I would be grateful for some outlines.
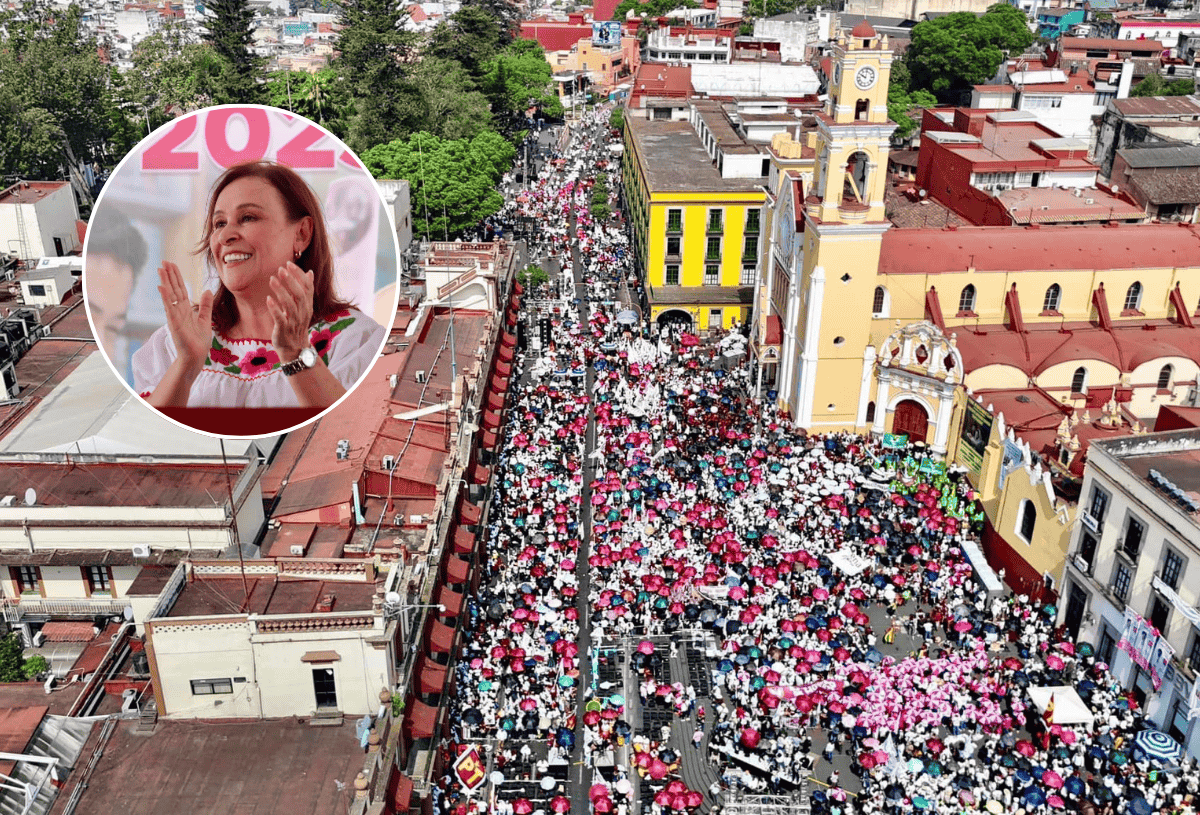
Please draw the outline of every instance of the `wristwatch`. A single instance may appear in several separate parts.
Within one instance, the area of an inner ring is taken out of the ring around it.
[[[292,376],[315,366],[318,358],[315,350],[310,346],[303,348],[298,357],[290,362],[283,364],[280,369],[285,376]]]

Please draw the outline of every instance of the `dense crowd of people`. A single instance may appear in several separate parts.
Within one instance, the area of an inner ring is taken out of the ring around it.
[[[939,462],[882,449],[877,439],[846,433],[806,435],[753,394],[741,337],[733,329],[708,338],[627,318],[619,293],[629,280],[624,233],[589,217],[587,190],[605,156],[607,110],[599,107],[578,124],[572,147],[497,217],[501,227],[518,216],[538,219],[532,255],[564,262],[561,291],[573,291],[578,271],[586,296],[565,298],[543,355],[515,372],[489,518],[483,584],[470,605],[470,634],[456,664],[458,693],[452,703],[455,744],[494,743],[492,765],[504,778],[472,806],[503,812],[571,811],[566,784],[548,772],[577,751],[595,772],[587,807],[596,812],[672,813],[727,802],[734,791],[785,793],[803,790],[815,813],[912,813],[1195,812],[1200,780],[1194,761],[1176,754],[1153,758],[1141,712],[1090,648],[1063,640],[1049,611],[1024,597],[987,591],[967,553],[979,534],[983,513],[967,479]],[[683,783],[679,743],[636,725],[649,705],[688,727],[719,781],[699,790]],[[589,669],[597,649],[627,648],[635,698],[627,699]],[[666,670],[681,642],[701,643],[707,689]],[[436,794],[442,810],[466,807],[448,776]],[[1052,688],[1049,703],[1034,704],[1030,688]],[[837,755],[848,758],[853,782],[834,769]]]

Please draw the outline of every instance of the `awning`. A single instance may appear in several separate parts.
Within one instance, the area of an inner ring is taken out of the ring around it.
[[[510,362],[513,360],[515,353],[515,349],[511,346],[500,344],[497,349],[497,358],[501,361],[506,362]]]
[[[520,293],[514,290],[514,291],[509,301],[509,307],[514,310],[519,309],[520,303]]]
[[[476,539],[474,534],[464,527],[459,526],[454,534],[453,552],[460,554],[471,554],[475,548]]]
[[[447,582],[455,584],[465,583],[469,577],[470,569],[470,564],[458,556],[452,555],[446,559],[446,568]]]
[[[515,312],[509,311],[507,315],[506,323],[509,328],[515,328],[517,324],[517,315]]]
[[[515,347],[517,340],[516,335],[504,332],[501,335],[500,340],[502,347],[513,348]]]
[[[429,631],[429,652],[434,653],[450,653],[453,648],[455,636],[455,629],[436,620],[431,618],[431,623]]]
[[[436,595],[436,603],[445,607],[446,611],[438,613],[453,617],[457,617],[461,612],[464,600],[464,595],[454,590],[448,586],[443,585]]]
[[[472,482],[478,485],[486,485],[490,479],[491,473],[491,469],[481,464],[477,464],[473,469],[471,478]]]
[[[421,655],[417,663],[418,681],[418,691],[424,695],[437,695],[443,693],[448,667],[439,664],[425,655]]]
[[[415,698],[409,700],[404,719],[405,729],[413,739],[432,738],[436,730],[438,709],[430,706]]]
[[[391,796],[391,808],[393,812],[403,815],[410,811],[414,785],[412,780],[402,773],[395,772],[395,779],[394,790]]]
[[[487,408],[492,410],[499,411],[503,409],[505,400],[503,393],[497,393],[493,391],[489,391],[487,401]]]
[[[497,433],[491,430],[485,429],[483,433],[483,445],[490,450],[494,450],[498,443],[498,437]]]
[[[498,412],[489,410],[484,412],[483,426],[486,430],[493,431],[498,429],[501,423],[501,418]]]
[[[495,366],[495,372],[492,379],[493,386],[494,388],[498,377],[506,379],[511,376],[512,370],[512,366],[510,363],[502,361],[498,361]],[[505,382],[502,387],[507,390],[507,382]]]
[[[340,656],[336,651],[328,650],[323,651],[311,651],[307,652],[301,657],[301,661],[307,663],[324,663],[340,661]]]
[[[1043,687],[1028,687],[1028,694],[1039,714],[1044,714],[1051,698],[1055,699],[1051,723],[1062,725],[1081,724],[1091,729],[1094,722],[1094,716],[1087,704],[1083,702],[1074,688],[1070,686],[1047,686]]]
[[[480,521],[482,512],[480,507],[468,501],[463,501],[460,507],[459,514],[460,522],[468,526],[475,525]]]
[[[512,289],[515,294],[521,294],[524,290],[523,286],[519,280],[514,280]]]
[[[765,341],[765,345],[780,345],[782,342],[782,322],[779,315],[773,314],[767,317]]]

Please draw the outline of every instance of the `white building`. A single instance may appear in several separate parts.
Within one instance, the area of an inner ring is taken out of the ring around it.
[[[678,64],[731,63],[734,37],[730,32],[686,26],[664,26],[650,32],[645,47],[645,61]]]
[[[396,647],[398,624],[393,614],[384,614],[384,578],[377,573],[374,560],[278,560],[249,561],[243,570],[236,561],[198,561],[181,563],[167,580],[149,576],[134,587],[136,609],[144,611],[146,652],[151,655],[153,683],[159,715],[172,718],[274,718],[296,716],[360,716],[378,712],[380,691],[396,684]]]
[[[978,85],[973,89],[971,107],[982,109],[1015,109],[1033,114],[1039,122],[1064,137],[1092,139],[1096,122],[1103,113],[1110,100],[1128,98],[1132,82],[1134,65],[1132,61],[1124,61],[1120,72],[1103,79],[1094,78],[1083,71],[1066,71],[1055,68],[1013,71],[1007,74],[1005,84]]]
[[[74,193],[69,183],[61,181],[22,181],[0,192],[0,251],[28,260],[49,256],[61,256],[81,248],[76,228],[79,212]]]
[[[1200,569],[1200,430],[1193,429],[1091,442],[1081,495],[1081,521],[1073,533],[1058,622],[1083,641],[1091,642],[1125,689],[1132,689],[1153,725],[1178,740],[1192,757],[1200,757],[1200,707],[1197,703],[1200,685],[1200,581],[1195,570]]]
[[[780,53],[781,59],[785,62],[803,62],[806,58],[806,48],[823,40],[819,15],[793,11],[788,13],[754,20],[753,39],[777,42],[781,44]]]
[[[80,256],[66,256],[68,257],[42,258],[34,269],[29,270],[20,280],[22,299],[25,305],[39,307],[54,306],[60,304],[80,279],[82,267]]]

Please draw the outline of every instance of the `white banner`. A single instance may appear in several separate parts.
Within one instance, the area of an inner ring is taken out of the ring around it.
[[[1149,673],[1155,690],[1161,687],[1164,673],[1170,662],[1175,650],[1152,624],[1128,608],[1125,612],[1125,624],[1118,647],[1129,654],[1134,663]]]

